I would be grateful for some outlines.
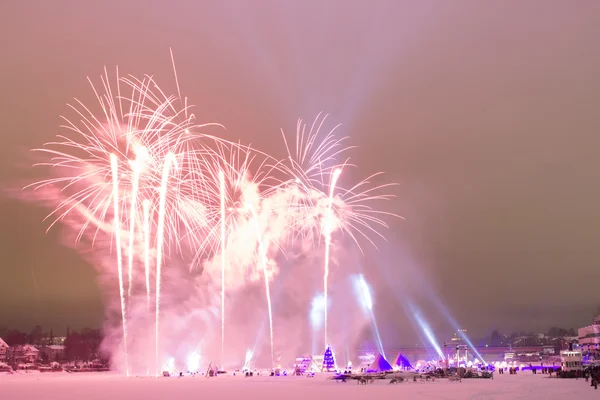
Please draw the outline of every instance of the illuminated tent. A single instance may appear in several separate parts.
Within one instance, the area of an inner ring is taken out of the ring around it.
[[[398,355],[395,363],[397,367],[398,367],[401,369],[412,369],[412,367],[409,361],[400,353]]]
[[[393,369],[392,367],[386,359],[380,354],[378,354],[378,355],[370,366],[367,371],[370,372],[379,372],[392,371]]]
[[[322,370],[319,368],[317,362],[313,358],[309,357],[297,357],[295,365],[296,365],[295,372],[300,372],[298,373],[303,374],[306,372],[318,372]]]

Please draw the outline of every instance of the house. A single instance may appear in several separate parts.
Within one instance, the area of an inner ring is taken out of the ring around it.
[[[61,345],[45,345],[40,348],[40,356],[44,358],[49,362],[53,362],[63,360],[65,357],[65,346]]]
[[[10,347],[7,344],[1,337],[0,340],[0,362],[3,362],[7,360],[8,358],[8,351]]]
[[[39,356],[39,350],[32,345],[27,344],[23,345],[15,346],[11,347],[9,353],[11,361],[18,364],[33,364],[38,360]]]

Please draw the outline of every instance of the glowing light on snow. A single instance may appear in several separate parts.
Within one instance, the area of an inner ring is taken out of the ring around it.
[[[189,356],[188,354],[187,367],[188,371],[192,373],[195,373],[199,371],[201,358],[200,354],[197,352],[192,352]]]

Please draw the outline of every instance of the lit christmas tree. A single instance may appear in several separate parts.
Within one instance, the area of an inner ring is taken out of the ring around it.
[[[333,353],[330,347],[328,346],[325,351],[324,355],[323,366],[323,371],[334,371],[335,369],[335,361]]]

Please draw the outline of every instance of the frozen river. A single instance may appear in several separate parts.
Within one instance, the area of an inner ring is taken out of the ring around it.
[[[14,400],[29,399],[52,400],[123,400],[127,399],[154,400],[182,400],[207,398],[221,400],[236,399],[321,399],[325,400],[380,399],[440,399],[451,400],[460,399],[481,400],[485,399],[496,400],[502,399],[553,400],[600,398],[600,391],[592,389],[584,380],[569,380],[550,378],[545,375],[524,372],[519,375],[497,375],[494,379],[466,380],[460,382],[450,382],[444,379],[433,382],[407,382],[391,386],[388,379],[367,385],[358,385],[354,382],[340,383],[318,376],[313,378],[301,377],[278,377],[256,376],[251,378],[227,376],[208,378],[202,376],[190,377],[155,378],[141,377],[126,378],[110,373],[47,373],[31,372],[11,375],[0,374],[0,398]]]

